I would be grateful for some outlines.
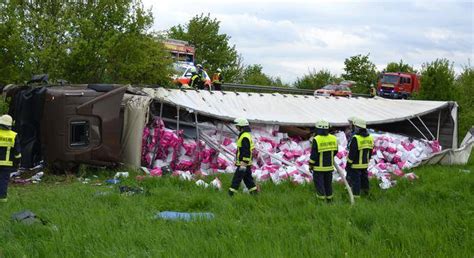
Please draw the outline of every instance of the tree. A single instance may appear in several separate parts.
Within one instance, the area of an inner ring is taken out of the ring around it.
[[[77,16],[73,18],[76,25],[72,31],[77,39],[72,42],[70,48],[72,52],[69,56],[66,68],[71,81],[90,82],[104,82],[150,84],[163,84],[169,81],[168,76],[171,72],[170,67],[171,61],[165,51],[162,43],[152,34],[147,33],[153,22],[151,10],[144,10],[140,1],[125,0],[90,2],[86,4],[73,5],[73,9]]]
[[[166,59],[163,45],[147,32],[153,22],[151,11],[143,8],[140,0],[118,0],[116,1],[82,1],[78,2],[60,1],[10,1],[0,4],[0,50],[2,54],[0,58],[0,83],[21,82],[30,78],[33,74],[48,73],[51,81],[62,79],[77,83],[101,82],[110,83],[138,83],[153,84],[165,82],[168,77],[171,60]]]
[[[28,51],[28,47],[22,36],[22,31],[24,15],[21,8],[17,8],[17,4],[13,1],[5,2],[0,3],[0,85],[5,85],[11,83],[19,83],[30,78],[31,77],[25,75],[30,73],[30,69],[29,62],[24,61],[29,59],[27,55]]]
[[[241,77],[237,82],[244,84],[256,85],[267,86],[271,86],[286,87],[289,85],[284,84],[279,77],[274,78],[263,73],[263,67],[259,64],[256,64],[252,65],[246,66],[243,72]]]
[[[455,74],[453,69],[453,65],[446,59],[437,59],[430,63],[425,63],[422,65],[421,78],[420,82],[421,86],[420,91],[417,97],[418,99],[431,100],[453,100],[456,95],[456,89],[454,86],[455,78]]]
[[[169,29],[168,34],[169,38],[184,40],[195,46],[196,52],[195,62],[203,65],[205,69],[211,72],[216,71],[217,67],[223,69],[223,75],[226,81],[233,81],[240,72],[242,68],[241,57],[239,57],[234,45],[230,45],[230,36],[219,33],[220,25],[220,21],[211,18],[209,14],[205,15],[201,14],[193,17],[187,24],[174,26]]]
[[[325,69],[324,69],[317,71],[313,69],[312,71],[300,78],[298,77],[295,83],[294,84],[295,87],[303,89],[318,89],[328,84],[341,81],[336,77],[338,76],[331,74],[329,70]]]
[[[399,63],[394,62],[390,62],[384,70],[386,72],[397,72],[412,73],[416,72],[413,68],[413,67],[407,64],[403,63],[403,59],[402,61],[401,59]]]
[[[474,92],[474,69],[468,62],[468,65],[464,66],[462,72],[455,82],[456,86],[458,90],[458,95],[456,99],[459,105],[459,130],[458,130],[460,137],[463,137],[466,132],[474,125],[474,100],[473,96]]]
[[[373,84],[375,85],[377,81],[377,74],[376,67],[369,59],[369,54],[364,56],[359,54],[360,55],[355,56],[345,59],[345,67],[344,69],[346,74],[342,74],[343,79],[355,81],[356,83],[355,87],[352,88],[353,92],[368,93],[369,87]]]

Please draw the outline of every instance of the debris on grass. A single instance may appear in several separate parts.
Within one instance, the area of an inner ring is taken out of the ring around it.
[[[19,222],[28,225],[30,225],[38,223],[45,225],[47,224],[47,221],[36,216],[36,214],[35,214],[29,210],[26,210],[12,214],[12,220],[16,221],[14,222]]]
[[[200,178],[197,182],[196,180],[196,185],[206,188],[210,187],[208,186],[210,185],[201,179]]]
[[[115,179],[115,178],[113,179],[109,179],[105,181],[105,183],[110,184],[119,184],[121,181],[119,179]]]
[[[160,212],[155,215],[155,219],[174,220],[188,221],[205,220],[210,220],[214,219],[214,214],[209,212],[186,212],[166,211],[162,211],[164,212]]]
[[[115,179],[120,178],[128,178],[129,176],[129,172],[117,172],[114,177]]]
[[[138,194],[142,194],[144,193],[144,189],[141,187],[137,187],[123,186],[119,186],[119,188],[120,194],[129,196],[132,195]]]

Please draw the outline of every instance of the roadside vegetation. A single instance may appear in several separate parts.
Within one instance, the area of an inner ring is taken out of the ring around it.
[[[423,257],[472,257],[474,240],[472,214],[474,210],[473,198],[474,166],[471,161],[470,165],[449,167],[427,166],[414,171],[420,178],[415,181],[400,180],[395,187],[387,190],[380,190],[375,179],[371,181],[371,195],[358,201],[354,206],[350,207],[345,190],[340,184],[335,186],[335,201],[329,205],[316,199],[313,185],[294,185],[287,183],[281,185],[263,184],[261,194],[255,198],[247,194],[240,194],[231,199],[224,191],[200,188],[193,183],[170,177],[145,179],[139,182],[132,176],[120,184],[145,188],[145,193],[129,196],[121,195],[116,186],[95,186],[94,182],[101,182],[115,173],[110,171],[89,171],[82,176],[92,178],[90,184],[83,184],[74,177],[46,177],[45,181],[34,185],[10,187],[9,203],[1,204],[0,215],[0,257],[111,257],[231,257],[326,257],[330,256],[365,257],[398,257],[402,256]],[[213,212],[215,219],[188,222],[156,220],[154,216],[158,211]],[[11,213],[28,209],[50,222],[46,225],[24,225],[10,221]],[[231,175],[219,175],[225,189],[230,183]]]

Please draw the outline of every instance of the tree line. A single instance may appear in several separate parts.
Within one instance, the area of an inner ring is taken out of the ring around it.
[[[380,73],[370,59],[370,54],[361,54],[344,59],[344,73],[340,76],[333,74],[328,69],[312,70],[298,78],[291,84],[284,83],[280,78],[266,75],[261,64],[245,64],[242,57],[230,42],[231,37],[220,31],[220,21],[207,14],[200,14],[193,17],[185,24],[173,26],[163,34],[150,30],[154,20],[151,11],[144,8],[141,0],[89,1],[26,1],[13,0],[0,2],[0,86],[12,83],[21,83],[29,80],[33,74],[48,74],[51,82],[62,79],[72,83],[109,83],[159,85],[169,84],[173,61],[162,43],[163,38],[183,39],[196,47],[196,63],[201,63],[210,73],[221,67],[227,82],[247,84],[317,89],[327,84],[348,80],[356,81],[354,92],[367,92],[371,84],[375,85]],[[437,59],[422,65],[421,71],[416,71],[402,60],[389,63],[383,71],[390,72],[418,72],[421,76],[421,91],[416,97],[420,99],[433,100],[456,100],[460,105],[460,132],[464,132],[474,124],[473,97],[473,67],[468,63],[460,74],[456,75],[451,62],[446,59]]]

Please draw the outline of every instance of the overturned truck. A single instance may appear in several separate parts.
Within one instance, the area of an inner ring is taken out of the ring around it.
[[[440,101],[389,100],[388,99],[355,97],[351,98],[323,97],[273,93],[252,93],[217,91],[216,92],[157,88],[135,88],[123,85],[85,84],[81,85],[49,86],[11,86],[4,88],[4,94],[10,102],[9,112],[15,120],[14,130],[19,133],[22,150],[22,157],[21,165],[25,168],[31,168],[43,162],[53,168],[62,169],[75,169],[80,163],[98,166],[113,166],[125,164],[137,167],[143,165],[153,166],[144,161],[143,134],[147,125],[159,119],[169,129],[179,131],[187,138],[200,138],[199,130],[204,130],[205,124],[226,123],[238,117],[246,117],[252,124],[273,125],[282,133],[307,139],[316,119],[326,119],[335,130],[342,129],[348,125],[347,118],[355,116],[365,119],[371,129],[400,134],[410,137],[438,141],[444,149],[457,148],[457,106],[456,102]]]

